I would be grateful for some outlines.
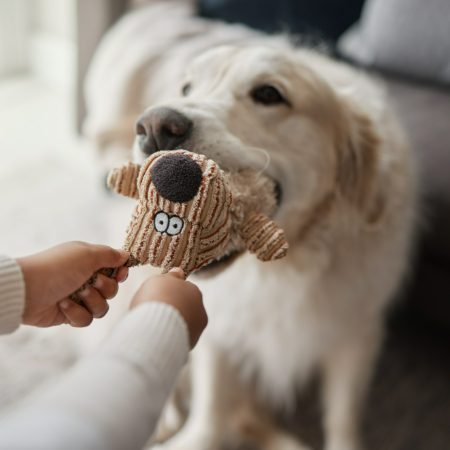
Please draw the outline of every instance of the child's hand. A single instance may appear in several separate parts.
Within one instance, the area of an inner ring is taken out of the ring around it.
[[[134,308],[140,304],[153,301],[162,302],[170,305],[176,308],[180,313],[186,322],[189,332],[191,349],[195,346],[199,338],[206,326],[208,321],[207,315],[203,305],[201,292],[195,285],[185,280],[183,269],[177,268],[169,270],[168,274],[153,276],[146,280],[137,292],[132,300],[130,308]]]
[[[109,308],[106,300],[114,297],[118,290],[118,283],[126,279],[128,272],[128,268],[121,268],[115,280],[102,275],[98,275],[96,282],[79,294],[86,306],[85,308],[66,298],[81,286],[99,269],[103,267],[119,267],[127,261],[128,255],[124,250],[117,250],[101,245],[93,245],[81,242],[68,242],[31,256],[16,259],[23,273],[26,289],[25,309],[22,320],[23,324],[46,327],[68,323],[73,326],[78,327],[88,326],[94,318],[104,317]]]

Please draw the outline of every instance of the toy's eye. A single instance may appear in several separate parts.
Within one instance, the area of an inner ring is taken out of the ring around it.
[[[176,216],[172,216],[169,221],[169,225],[167,229],[167,234],[171,236],[174,236],[178,234],[182,231],[184,224],[183,220],[180,217]]]
[[[168,227],[169,223],[169,217],[165,212],[161,211],[156,214],[154,221],[154,226],[156,230],[157,231],[162,233],[166,231]]]

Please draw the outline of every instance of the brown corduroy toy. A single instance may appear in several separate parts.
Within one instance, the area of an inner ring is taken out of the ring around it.
[[[186,276],[224,255],[233,224],[230,208],[233,203],[233,194],[225,174],[214,161],[208,160],[205,156],[183,150],[157,152],[145,160],[142,166],[130,162],[112,170],[108,178],[108,187],[120,194],[133,198],[139,199],[128,228],[124,246],[130,257],[125,266],[129,267],[146,264],[162,268],[164,273],[175,267],[181,267]],[[238,224],[237,234],[247,249],[263,261],[271,261],[283,258],[286,254],[288,246],[283,231],[264,214],[253,211],[244,211],[242,220]],[[100,270],[70,298],[80,303],[77,293],[88,284],[94,283],[98,272],[110,277],[115,277],[119,269],[105,269]]]

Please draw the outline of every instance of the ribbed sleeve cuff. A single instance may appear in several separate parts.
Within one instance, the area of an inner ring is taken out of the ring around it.
[[[25,285],[21,269],[15,260],[9,257],[0,255],[0,334],[6,334],[11,333],[17,329],[21,323],[25,304]]]
[[[148,374],[156,372],[161,378],[171,382],[175,382],[176,377],[187,360],[189,351],[189,337],[186,323],[178,311],[172,306],[158,302],[150,302],[138,306],[126,315],[116,327],[100,351],[122,356],[140,367]]]

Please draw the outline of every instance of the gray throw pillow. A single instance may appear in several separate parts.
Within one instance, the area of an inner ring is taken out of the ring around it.
[[[338,51],[344,56],[366,66],[379,68],[406,75],[447,84],[450,84],[450,0],[367,0],[363,9],[360,21],[351,27],[338,41]]]

